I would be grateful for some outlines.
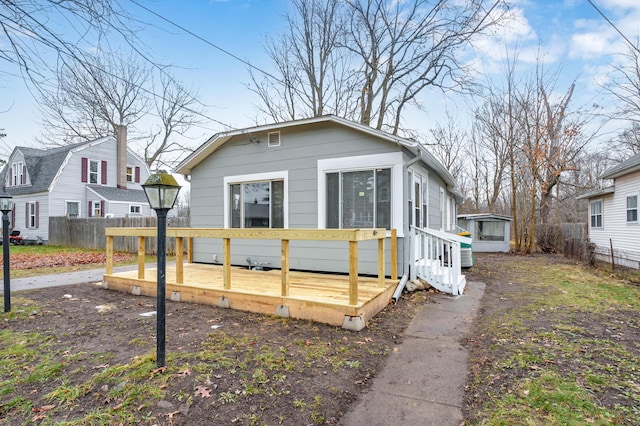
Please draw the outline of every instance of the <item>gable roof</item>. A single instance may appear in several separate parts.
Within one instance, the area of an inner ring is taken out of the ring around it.
[[[640,152],[619,164],[604,172],[605,173],[599,177],[602,179],[611,179],[630,173],[640,170]]]
[[[424,163],[437,172],[450,188],[455,187],[455,182],[448,170],[427,151],[425,147],[415,141],[399,137],[380,130],[333,115],[322,116],[247,128],[218,133],[211,137],[186,158],[176,167],[175,172],[187,175],[202,161],[217,150],[234,136],[260,132],[280,130],[286,128],[298,127],[320,123],[334,123],[399,145],[406,148]]]
[[[101,138],[49,149],[42,149],[27,147],[16,147],[9,158],[13,157],[14,153],[18,151],[22,153],[29,177],[31,181],[31,186],[12,186],[6,187],[7,192],[12,195],[18,195],[44,192],[48,191],[52,182],[59,172],[70,152],[82,149],[87,146],[97,144],[114,138],[109,136]],[[11,166],[9,161],[5,166],[0,174],[0,182],[4,182],[5,176]]]

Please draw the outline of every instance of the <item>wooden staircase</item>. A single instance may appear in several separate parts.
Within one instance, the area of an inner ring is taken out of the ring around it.
[[[410,276],[412,280],[418,278],[423,279],[433,287],[443,292],[454,295],[462,294],[466,285],[466,278],[461,271],[461,243],[471,244],[471,238],[426,228],[419,228],[412,226],[410,230],[410,259],[415,259],[410,270]]]

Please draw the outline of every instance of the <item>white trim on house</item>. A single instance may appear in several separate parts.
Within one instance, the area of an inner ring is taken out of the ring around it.
[[[230,176],[223,177],[223,182],[224,200],[223,204],[224,212],[224,227],[229,228],[231,224],[229,199],[230,199],[230,194],[229,190],[231,184],[240,184],[244,183],[268,181],[279,180],[283,180],[283,187],[284,197],[283,204],[284,228],[289,228],[289,221],[288,178],[288,171],[275,171],[277,172],[272,172],[249,174]]]
[[[604,221],[604,199],[602,198],[594,199],[589,201],[589,228],[596,229],[603,229],[605,224]],[[600,226],[593,226],[593,217],[597,217],[599,215],[593,213],[593,207],[594,203],[600,203],[600,214],[599,212],[600,220]]]
[[[396,153],[374,154],[370,155],[325,159],[317,160],[318,204],[318,229],[326,229],[326,210],[327,206],[326,191],[326,173],[347,172],[366,170],[370,170],[378,168],[391,168],[391,190],[392,194],[391,207],[391,227],[396,229],[399,237],[403,237],[403,208],[404,204],[402,195],[403,183],[402,185],[403,173],[403,157],[401,151]]]
[[[625,205],[626,225],[638,225],[638,216],[639,200],[638,191],[633,191],[635,192],[630,192],[626,193],[625,198]],[[635,197],[635,207],[629,208],[628,204],[630,198]],[[635,210],[635,220],[629,220],[629,212]]]

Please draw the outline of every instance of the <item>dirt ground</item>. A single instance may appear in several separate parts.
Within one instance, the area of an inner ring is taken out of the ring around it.
[[[378,314],[361,332],[350,332],[337,327],[304,321],[290,320],[219,308],[167,301],[166,332],[167,370],[148,374],[163,374],[170,378],[163,387],[160,398],[142,403],[133,413],[136,423],[154,425],[205,425],[266,424],[273,425],[336,424],[353,402],[370,387],[371,380],[384,365],[387,356],[400,341],[401,333],[416,313],[430,297],[430,292],[424,291],[405,296]],[[132,364],[137,357],[155,355],[156,317],[141,315],[155,310],[155,298],[130,295],[103,289],[95,283],[21,292],[13,297],[27,298],[37,305],[37,311],[26,319],[2,321],[0,331],[38,333],[56,341],[60,348],[50,355],[65,366],[53,380],[42,383],[28,383],[14,391],[28,401],[34,412],[26,414],[6,408],[6,401],[0,394],[0,424],[28,424],[35,419],[47,422],[78,420],[92,412],[123,403],[110,395],[117,382],[95,383],[94,375],[108,366]],[[83,394],[67,404],[57,403],[47,395],[62,384],[72,385],[87,383]],[[283,359],[269,360],[274,354],[281,354]],[[77,424],[113,424],[108,421]],[[19,311],[22,307],[17,302],[12,309]],[[48,407],[38,416],[39,407]],[[208,349],[208,359],[202,363]]]

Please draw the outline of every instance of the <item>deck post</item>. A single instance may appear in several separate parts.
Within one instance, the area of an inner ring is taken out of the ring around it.
[[[192,264],[193,262],[193,239],[192,237],[188,237],[187,240],[187,260],[189,264]]]
[[[138,239],[138,279],[144,279],[145,277],[145,236],[139,236]]]
[[[281,242],[281,297],[289,296],[289,240],[282,239]]]
[[[397,280],[398,273],[397,256],[397,231],[395,228],[391,230],[391,280]]]
[[[184,270],[183,266],[184,256],[184,239],[181,237],[176,237],[176,284],[182,284],[184,281]]]
[[[231,287],[231,263],[230,242],[230,238],[223,238],[223,285],[225,290],[229,290]]]
[[[106,274],[109,275],[113,274],[113,236],[107,234],[106,239]]]
[[[349,241],[349,305],[357,305],[358,301],[358,241]]]
[[[385,287],[385,238],[379,238],[378,241],[378,283],[380,287]]]

